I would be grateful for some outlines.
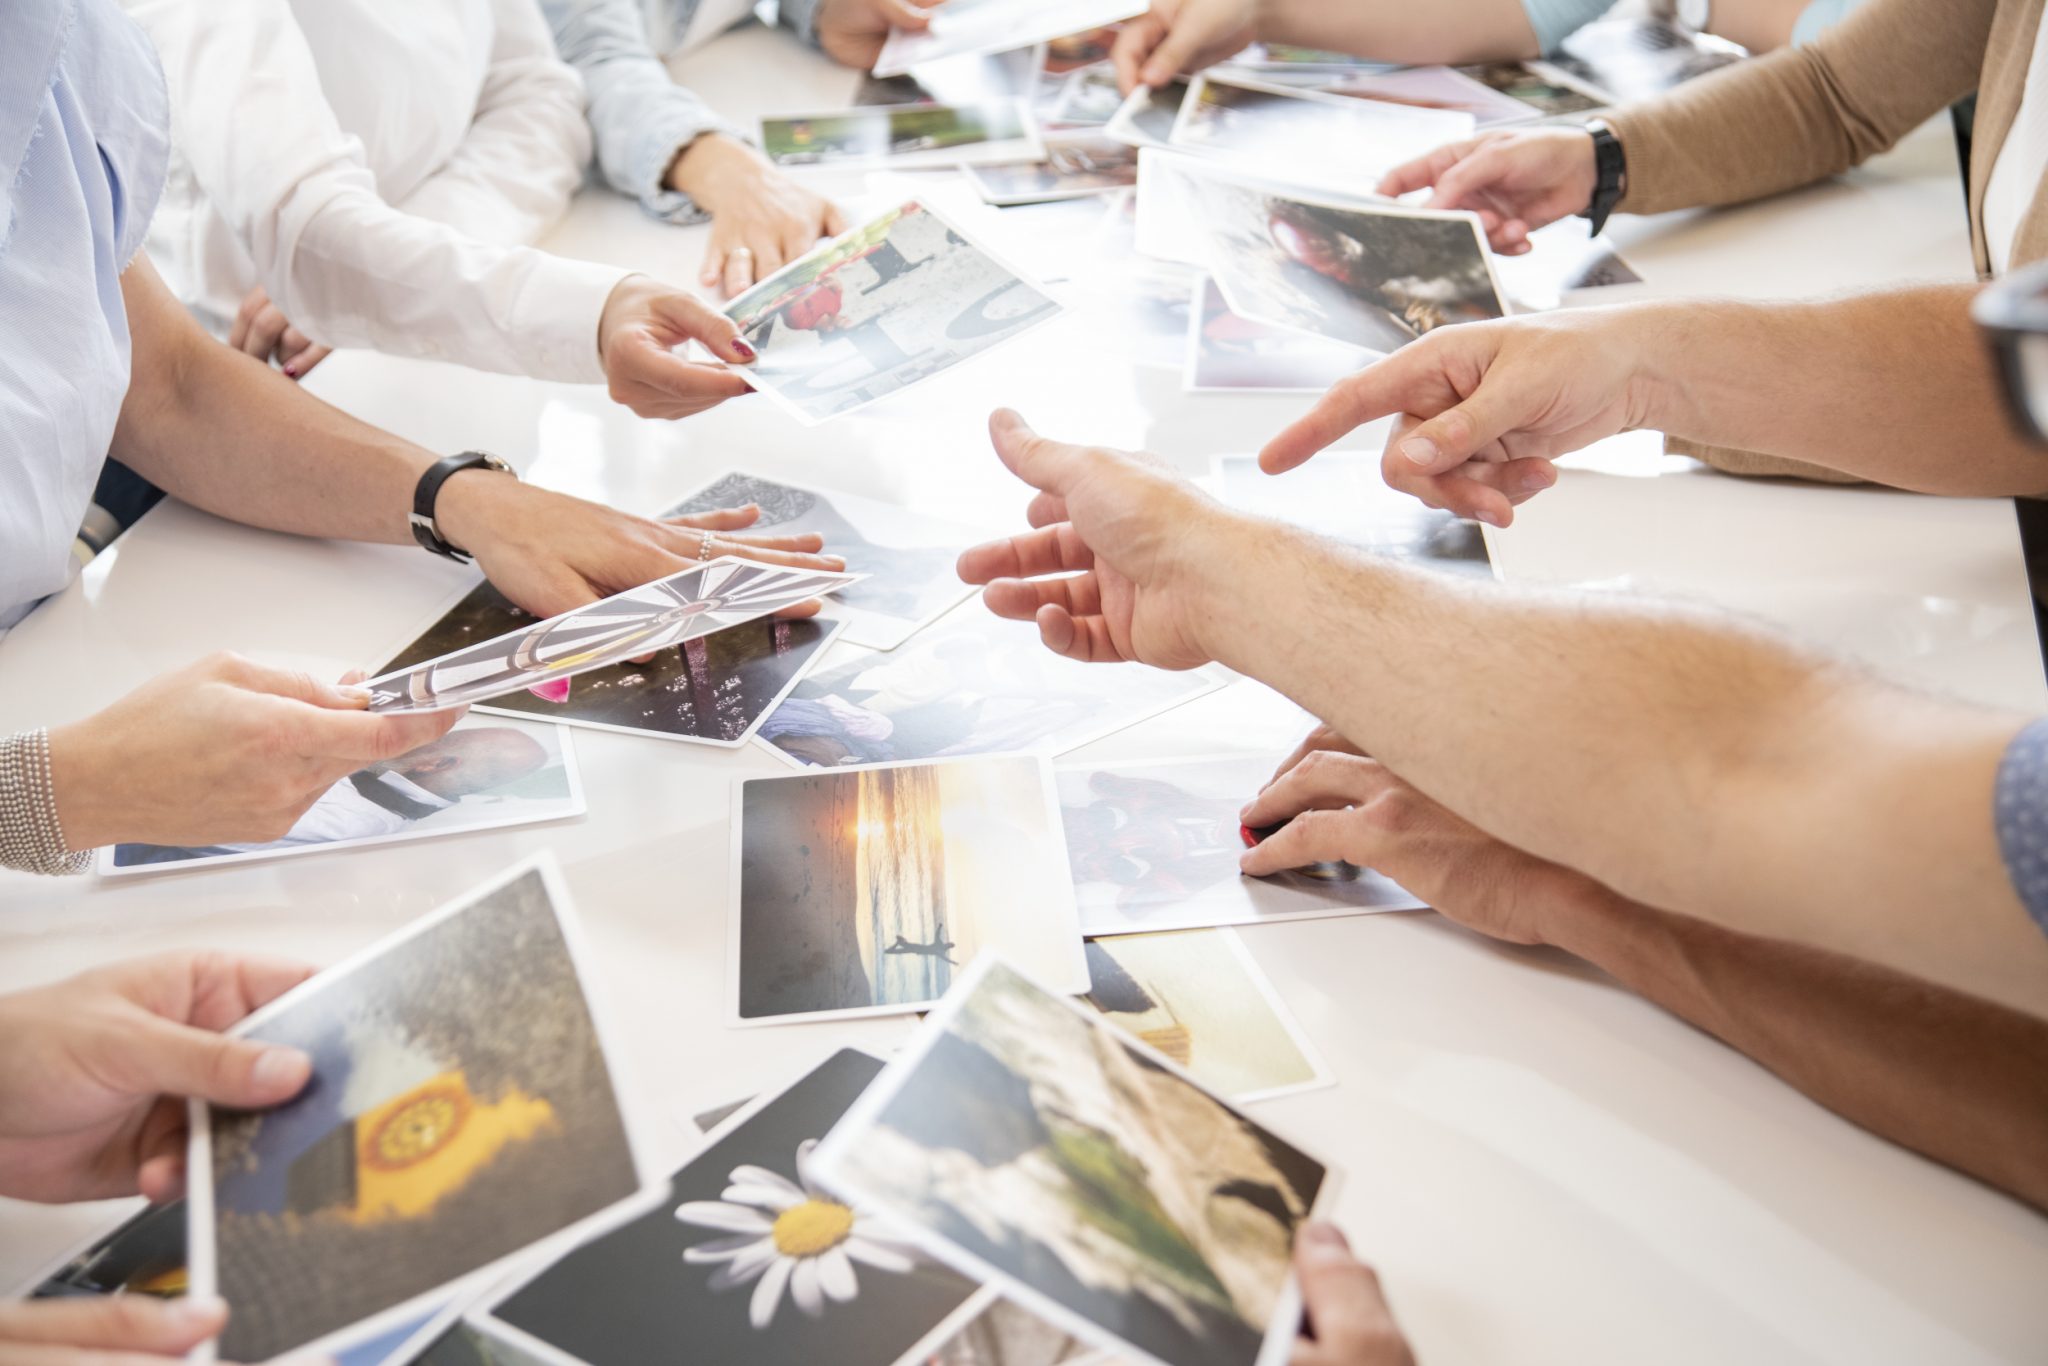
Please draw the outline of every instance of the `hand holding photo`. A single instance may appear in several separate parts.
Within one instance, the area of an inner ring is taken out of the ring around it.
[[[1131,93],[1103,127],[1104,135],[1137,148],[1168,148],[1171,144],[1171,136],[1190,88],[1188,81],[1177,79],[1157,89],[1140,86]]]
[[[725,310],[759,358],[735,372],[807,426],[847,413],[969,360],[1059,314],[1059,303],[920,201],[912,199],[797,259],[728,304]]]
[[[972,968],[812,1156],[812,1171],[828,1190],[889,1217],[926,1251],[1087,1341],[1167,1366],[1262,1366],[1285,1359],[1300,1326],[1300,1305],[1289,1267],[1295,1234],[1331,1194],[1332,1171],[1252,1119],[1087,1007],[1048,990],[996,956]]]
[[[1281,171],[1344,191],[1369,192],[1385,172],[1404,162],[1472,135],[1475,123],[1471,113],[1388,103],[1271,84],[1210,72],[1195,77],[1167,141],[1177,149],[1246,163],[1271,172]]]
[[[738,1023],[910,1013],[932,1004],[985,949],[998,949],[1072,991],[1084,990],[1087,978],[1048,765],[1040,757],[1010,756],[939,763],[890,765],[744,781],[735,823],[729,984]]]
[[[428,711],[487,701],[519,689],[534,689],[740,625],[838,591],[861,575],[784,568],[722,556],[577,609],[413,665],[395,669],[363,685],[370,693],[372,711]]]
[[[1037,129],[1022,99],[1001,98],[960,105],[878,105],[821,112],[766,116],[760,120],[760,144],[770,161],[785,168],[822,167],[837,169],[934,167],[1034,158],[1042,150]]]
[[[193,1103],[189,1154],[192,1294],[221,1296],[236,1306],[219,1346],[230,1361],[265,1361],[295,1349],[332,1350],[417,1320],[438,1292],[565,1230],[633,1213],[658,1191],[636,1148],[611,1055],[589,1005],[570,908],[551,857],[528,862],[283,996],[230,1031],[239,1036],[295,1047],[313,1057],[313,1078],[299,1097],[269,1112],[231,1112]]]
[[[934,12],[926,31],[913,34],[900,29],[892,31],[875,62],[874,75],[886,77],[941,58],[1033,46],[1132,18],[1146,10],[1146,0],[951,0]]]

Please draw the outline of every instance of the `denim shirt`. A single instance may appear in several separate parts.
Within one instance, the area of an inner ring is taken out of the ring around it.
[[[74,570],[71,549],[109,448],[129,378],[132,347],[119,279],[140,248],[164,183],[168,156],[168,100],[161,71],[147,38],[108,0],[5,0],[0,5],[0,632],[21,619],[38,601],[64,587]]]

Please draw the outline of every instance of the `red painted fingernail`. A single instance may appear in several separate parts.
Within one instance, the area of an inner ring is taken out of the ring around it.
[[[754,359],[758,356],[754,348],[743,339],[735,338],[732,343],[734,351],[744,359]]]
[[[291,378],[297,378],[299,373],[297,367],[288,365],[282,370],[285,376]]]

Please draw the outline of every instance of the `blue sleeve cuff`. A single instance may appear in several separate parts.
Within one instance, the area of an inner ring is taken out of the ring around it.
[[[685,194],[665,187],[665,174],[678,155],[698,137],[708,133],[719,133],[748,142],[736,129],[714,116],[702,102],[678,88],[679,99],[663,102],[663,107],[636,133],[625,185],[616,186],[634,195],[646,213],[660,220],[685,225],[705,221],[710,215]]]
[[[1523,5],[1541,50],[1545,54],[1556,52],[1566,38],[1578,29],[1602,17],[1612,6],[1612,0],[1523,0]]]
[[[817,47],[816,20],[824,0],[780,0],[777,16],[778,23],[794,32],[798,38],[809,46]]]
[[[2013,739],[2001,761],[1995,787],[1995,820],[2003,861],[2016,894],[2044,934],[2048,934],[2048,717],[2028,725]]]
[[[1862,0],[1811,0],[1800,14],[1792,32],[1793,45],[1802,45],[1811,41],[1824,31],[1838,23],[1858,7]]]

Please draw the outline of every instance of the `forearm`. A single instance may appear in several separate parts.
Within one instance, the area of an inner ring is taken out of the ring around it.
[[[1709,444],[1809,460],[1871,481],[1924,492],[1972,496],[2012,496],[2048,493],[2048,453],[2023,438],[2010,420],[1989,353],[1968,312],[1978,287],[1960,284],[1872,292],[1835,299],[1791,302],[1662,301],[1615,311],[1616,343],[1629,349],[1644,378],[1642,424]]]
[[[1995,771],[2019,721],[1888,688],[1723,617],[1681,608],[1474,586],[1342,549],[1287,527],[1227,517],[1213,581],[1199,596],[1206,653],[1281,690],[1429,795],[1504,842],[1585,873],[1639,901],[1685,907],[1718,923],[1840,949],[2048,1014],[2048,945],[2009,886],[1991,817]]]
[[[2048,1210],[2048,1023],[1866,962],[1788,942],[1730,931],[1690,917],[1658,911],[1588,884],[1578,896],[1552,901],[1544,921],[1546,939],[1605,970],[1643,996],[1744,1053],[1814,1100],[1856,1124]]]
[[[1260,8],[1256,23],[1260,39],[1405,64],[1450,64],[1530,58],[1540,54],[1539,40],[1521,0],[1436,0],[1432,4],[1330,3],[1326,0],[1268,0]]]

